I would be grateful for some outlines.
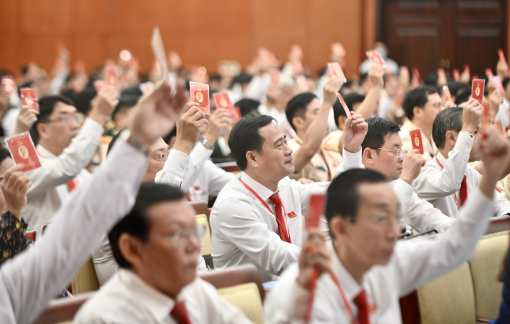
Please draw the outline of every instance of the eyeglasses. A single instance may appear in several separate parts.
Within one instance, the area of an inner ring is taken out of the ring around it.
[[[404,157],[408,152],[407,150],[398,149],[394,150],[385,149],[381,148],[371,148],[371,149],[387,151],[392,153],[396,154],[396,156],[400,158],[400,157]]]
[[[205,234],[206,229],[205,225],[198,225],[191,229],[180,231],[173,234],[151,235],[150,238],[169,240],[176,248],[184,247],[188,246],[192,237],[200,240]]]
[[[404,228],[406,224],[405,221],[401,215],[390,216],[388,215],[379,215],[369,218],[367,218],[357,217],[356,220],[367,221],[383,226],[389,227],[395,223],[397,223],[398,224],[400,228]]]
[[[168,156],[168,153],[164,153],[160,154],[156,156],[150,158],[150,159],[155,160],[162,163],[165,163]]]
[[[73,119],[77,123],[81,124],[83,122],[84,118],[83,114],[79,113],[75,113],[77,114],[69,115],[65,115],[61,116],[56,119],[52,120],[48,120],[46,123],[56,122],[60,122],[65,125],[69,125]]]

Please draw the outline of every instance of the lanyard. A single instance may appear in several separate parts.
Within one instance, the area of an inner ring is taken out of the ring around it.
[[[285,225],[287,224],[281,224],[280,221],[275,215],[267,203],[250,187],[240,178],[239,177],[240,182],[262,203],[275,218],[278,224],[279,228],[281,228],[281,226],[285,226],[287,230],[287,234],[289,238],[289,242],[291,240],[290,235],[288,228],[289,227]],[[282,203],[284,221],[287,214],[286,213],[285,208]]]
[[[460,203],[456,192],[454,195],[454,196],[456,203],[459,209],[461,208]],[[436,161],[441,168],[442,169],[444,169],[443,165],[442,165],[437,156],[435,157]]]
[[[317,267],[315,268],[311,278],[310,289],[310,293],[308,301],[307,307],[304,318],[304,323],[308,324],[310,319],[314,299],[316,284],[316,282],[319,276]],[[357,322],[355,318],[352,310],[343,290],[338,280],[332,271],[333,270],[329,270],[328,272],[335,285],[339,291],[348,314],[351,320],[352,324],[356,324]]]

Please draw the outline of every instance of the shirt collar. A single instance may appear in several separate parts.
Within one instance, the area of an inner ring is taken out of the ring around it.
[[[137,300],[145,306],[149,311],[157,322],[160,323],[170,316],[170,313],[175,304],[174,300],[163,294],[147,284],[136,274],[129,270],[123,269],[119,269],[118,274],[120,281],[124,284]]]
[[[247,174],[244,172],[242,172],[240,179],[244,182],[256,192],[264,201],[268,200],[270,196],[272,196],[275,192],[271,191],[270,189],[259,183],[253,179]]]
[[[339,282],[348,301],[353,302],[354,299],[363,289],[362,285],[357,282],[343,265],[339,259],[331,241],[325,243],[328,244],[332,252],[331,269],[337,278]],[[362,280],[364,282],[365,275]]]
[[[439,161],[443,166],[444,167],[446,163],[447,159],[448,158],[445,158],[439,151],[437,155],[436,154],[438,161],[439,159]]]
[[[46,159],[55,159],[56,157],[55,155],[43,147],[42,145],[38,144],[37,147],[37,149],[42,157]]]

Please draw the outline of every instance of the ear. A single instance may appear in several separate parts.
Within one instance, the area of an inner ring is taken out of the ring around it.
[[[362,162],[363,164],[372,165],[375,163],[373,155],[375,153],[369,148],[365,148],[365,149],[362,153]]]
[[[133,267],[140,267],[143,263],[143,259],[142,254],[140,248],[142,243],[137,239],[126,233],[122,233],[120,237],[118,242],[118,246],[121,254]]]
[[[347,119],[347,117],[342,115],[338,117],[338,123],[339,129],[343,130],[345,127],[345,123]]]
[[[457,137],[458,137],[458,133],[454,131],[450,130],[448,130],[445,135],[445,144],[446,144],[453,147],[455,145]]]
[[[329,227],[336,240],[340,240],[338,241],[343,242],[348,238],[348,235],[347,226],[349,226],[348,221],[350,224],[350,220],[343,218],[339,216],[334,216],[329,222]]]
[[[421,117],[423,111],[425,110],[420,107],[416,106],[413,109],[413,120],[416,117]]]
[[[170,148],[171,150],[175,144],[176,140],[176,136],[172,136],[170,139],[169,143],[168,144]]]
[[[36,129],[39,135],[39,139],[46,139],[47,137],[47,127],[48,125],[44,123],[39,123],[36,125]]]
[[[259,167],[258,163],[258,159],[259,155],[256,151],[249,151],[246,153],[246,157],[248,164],[255,168]]]
[[[296,116],[292,118],[292,123],[296,129],[301,129],[303,128],[304,120],[302,117]]]

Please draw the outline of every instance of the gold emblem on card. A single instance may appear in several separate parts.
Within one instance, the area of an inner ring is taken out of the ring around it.
[[[32,106],[34,102],[30,94],[29,94],[25,97],[25,101],[27,105]]]
[[[480,87],[478,86],[475,91],[476,96],[479,96],[480,94]]]
[[[27,158],[29,154],[28,153],[28,149],[24,146],[20,146],[18,150],[19,156],[24,159],[26,159]]]
[[[418,146],[419,146],[420,142],[418,137],[416,135],[415,140],[415,145]]]
[[[225,98],[222,97],[220,100],[220,103],[221,107],[225,107],[227,106],[227,102]]]
[[[202,102],[204,98],[203,99],[203,94],[201,92],[197,92],[196,95],[196,100],[201,103]]]

